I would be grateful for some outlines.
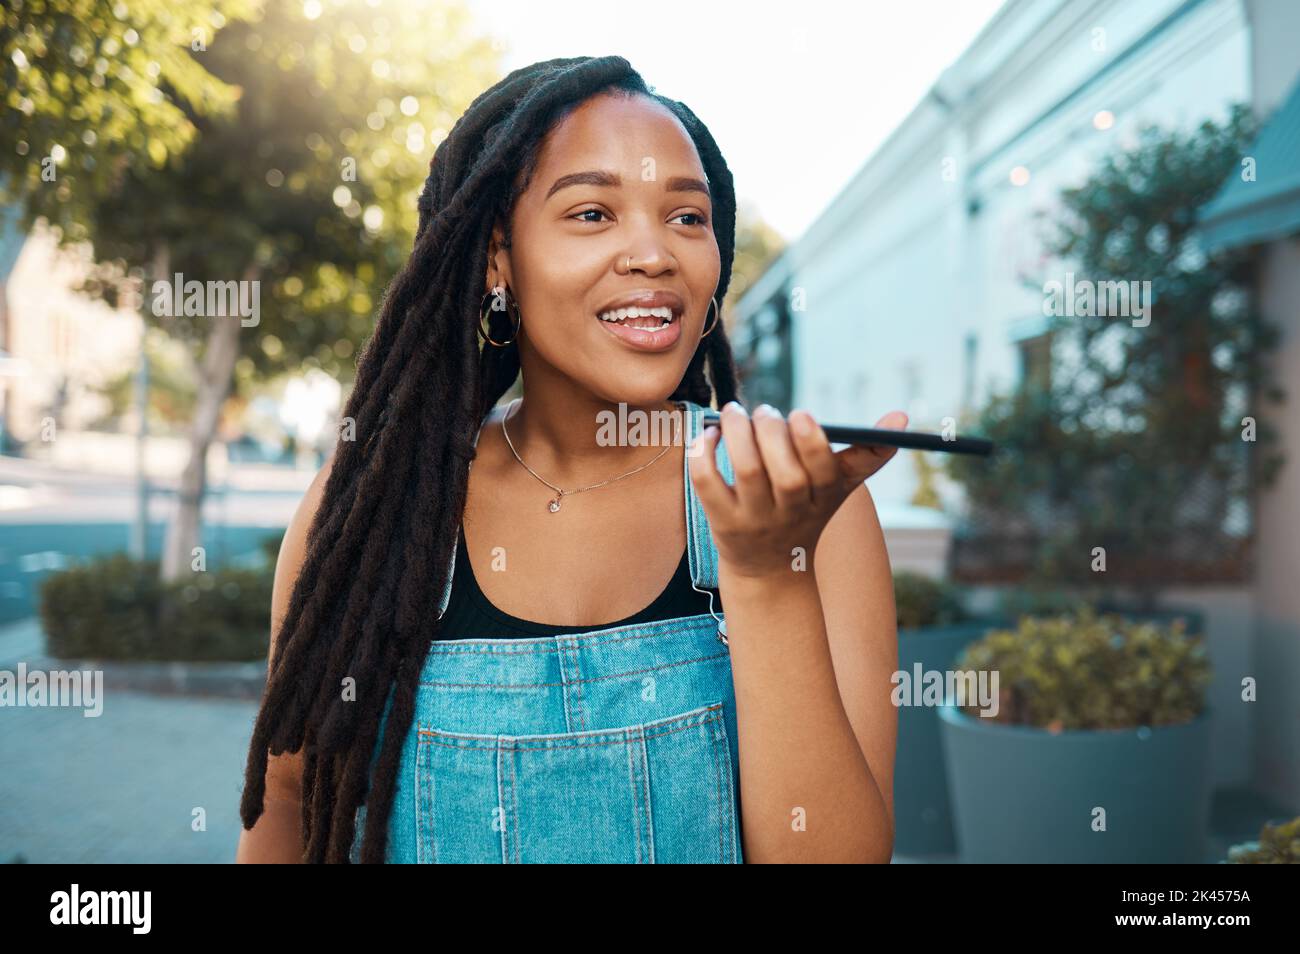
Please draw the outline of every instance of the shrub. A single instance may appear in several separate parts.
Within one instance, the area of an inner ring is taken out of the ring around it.
[[[1229,848],[1227,862],[1241,864],[1300,864],[1300,815],[1292,820],[1277,825],[1265,824],[1258,840],[1235,845]]]
[[[189,579],[166,585],[159,581],[157,561],[136,562],[122,552],[90,559],[46,578],[41,585],[40,613],[47,640],[47,651],[55,658],[121,660],[249,661],[265,658],[268,649],[272,571],[225,568],[198,573]],[[164,601],[172,611],[163,615]]]
[[[1202,713],[1211,670],[1202,638],[1186,634],[1182,619],[1167,625],[1129,620],[1114,614],[1098,615],[1087,605],[1075,613],[1041,617],[1021,616],[1017,630],[992,630],[966,648],[953,665],[957,670],[998,671],[999,708],[997,722],[1028,725],[1058,731],[1065,729],[1111,729],[1182,724]],[[963,707],[975,715],[975,705]]]
[[[898,629],[913,629],[925,626],[940,626],[962,621],[966,616],[958,591],[948,583],[911,571],[897,571],[893,577]]]

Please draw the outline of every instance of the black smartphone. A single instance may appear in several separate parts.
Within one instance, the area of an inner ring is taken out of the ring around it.
[[[949,440],[938,434],[923,432],[829,424],[821,424],[830,443],[891,446],[899,448],[987,456],[994,450],[994,442],[982,438],[956,437]],[[720,424],[719,412],[708,408],[702,416],[702,427]]]

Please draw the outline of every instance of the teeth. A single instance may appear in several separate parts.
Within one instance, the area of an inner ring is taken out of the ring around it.
[[[670,323],[673,317],[672,309],[666,306],[651,308],[635,307],[621,308],[605,312],[598,315],[599,320],[613,322],[620,321],[630,318],[658,318],[663,319],[663,324],[658,327],[663,327]],[[643,330],[655,330],[652,328],[647,328]]]

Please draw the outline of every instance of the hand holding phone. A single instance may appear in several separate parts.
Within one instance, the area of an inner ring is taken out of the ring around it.
[[[938,434],[912,431],[861,427],[853,425],[821,424],[829,442],[868,446],[886,446],[899,448],[987,456],[994,450],[994,443],[986,439],[962,437],[947,439]],[[703,414],[702,426],[719,425],[719,412],[709,409]]]

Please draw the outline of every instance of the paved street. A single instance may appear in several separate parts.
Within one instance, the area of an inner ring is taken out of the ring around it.
[[[0,708],[0,861],[10,862],[20,853],[27,862],[152,862],[233,863],[240,827],[238,808],[244,762],[257,704],[232,700],[153,696],[138,693],[106,691],[101,716],[86,719],[81,709],[44,707]],[[196,807],[206,812],[206,830],[193,830]]]

